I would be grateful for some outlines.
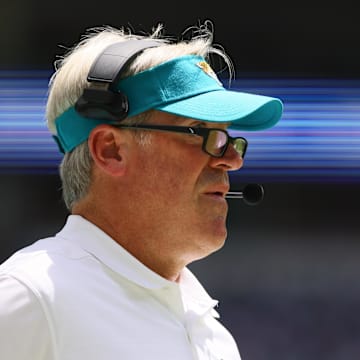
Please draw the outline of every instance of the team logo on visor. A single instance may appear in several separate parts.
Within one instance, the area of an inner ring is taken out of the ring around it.
[[[204,72],[216,81],[217,81],[218,84],[222,86],[222,84],[217,77],[215,73],[208,63],[204,61],[201,61],[196,64],[196,65],[201,68]]]

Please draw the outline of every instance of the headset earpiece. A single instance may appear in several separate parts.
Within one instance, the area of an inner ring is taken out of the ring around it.
[[[154,40],[146,40],[130,40],[113,44],[107,47],[97,58],[92,65],[87,78],[90,83],[90,87],[85,89],[82,95],[75,104],[75,110],[83,116],[88,118],[115,121],[120,121],[126,118],[129,110],[129,106],[126,95],[116,90],[116,85],[123,71],[133,60],[138,55],[146,48],[159,46],[162,42]]]
[[[84,90],[83,94],[76,103],[75,106],[76,111],[83,116],[88,118],[101,119],[115,121],[120,121],[127,117],[128,109],[128,103],[126,95],[120,93],[116,93],[107,89],[88,88]]]

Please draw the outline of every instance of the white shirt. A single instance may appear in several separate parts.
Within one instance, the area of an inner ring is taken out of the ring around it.
[[[40,240],[16,253],[0,266],[0,352],[2,360],[144,360],[239,360],[240,356],[234,339],[215,317],[219,316],[214,309],[217,303],[206,292],[191,272],[185,268],[181,274],[179,283],[168,281],[146,267],[97,227],[80,216],[70,215],[63,229],[54,237]]]

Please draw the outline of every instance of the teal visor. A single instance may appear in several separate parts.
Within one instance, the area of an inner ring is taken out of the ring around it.
[[[120,81],[116,90],[123,92],[128,98],[129,109],[128,118],[151,109],[162,111],[187,118],[210,122],[225,122],[230,123],[229,129],[248,131],[264,130],[273,126],[280,120],[283,110],[283,105],[280,99],[266,96],[235,91],[225,89],[203,57],[192,55],[185,55],[171,60]],[[68,152],[87,139],[92,129],[101,124],[109,123],[109,120],[102,120],[86,118],[77,113],[75,109],[71,107],[59,116],[55,121],[57,132],[55,138],[63,152]]]

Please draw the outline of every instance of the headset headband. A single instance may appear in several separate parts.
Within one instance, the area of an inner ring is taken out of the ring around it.
[[[161,44],[161,40],[134,39],[116,43],[109,46],[96,58],[90,69],[87,79],[90,83],[90,86],[84,90],[82,95],[75,104],[75,108],[78,113],[86,118],[99,119],[113,121],[120,121],[127,117],[129,107],[126,94],[122,93],[116,89],[117,82],[121,76],[123,71],[134,59],[138,55],[146,48],[155,47]]]
[[[145,49],[151,47],[155,47],[160,45],[160,41],[143,39],[139,40],[133,40],[135,39],[116,43],[109,46],[96,58],[90,69],[87,80],[90,82],[99,82],[110,83],[111,85],[116,83],[121,75],[122,71],[132,62],[137,55]]]

